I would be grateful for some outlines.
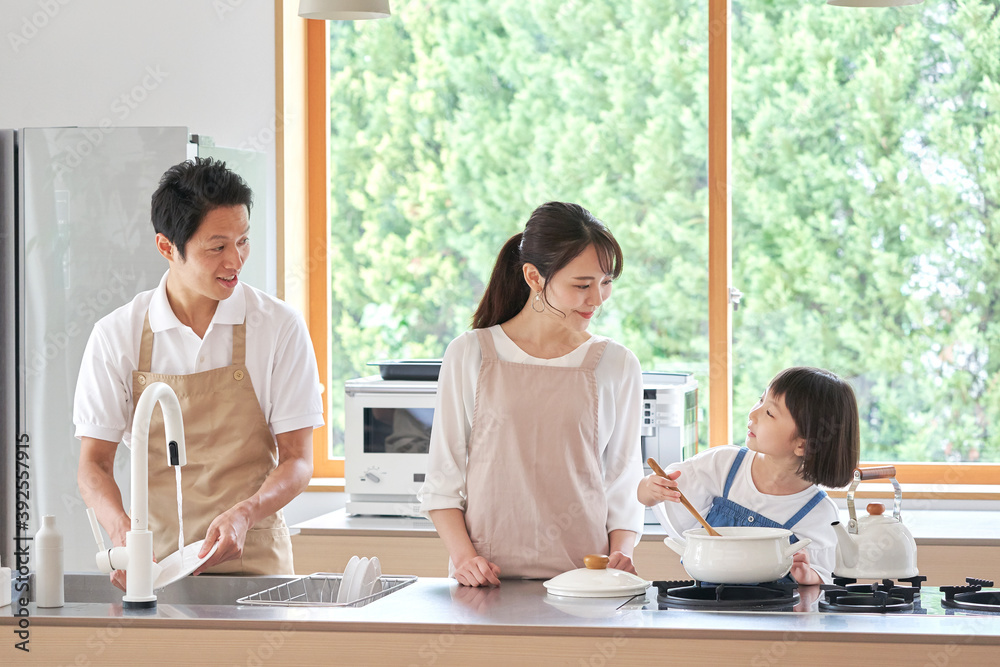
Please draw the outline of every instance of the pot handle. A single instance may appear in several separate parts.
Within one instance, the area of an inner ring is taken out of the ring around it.
[[[670,537],[664,539],[665,545],[682,557],[684,555],[685,547],[683,543],[677,541]]]
[[[783,555],[786,559],[790,557],[807,546],[813,541],[809,538],[803,538],[798,541],[789,545],[785,550]]]

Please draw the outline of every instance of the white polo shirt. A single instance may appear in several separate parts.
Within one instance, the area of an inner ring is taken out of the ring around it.
[[[316,428],[323,425],[321,390],[313,347],[303,317],[287,304],[255,288],[239,283],[232,296],[220,302],[203,339],[178,320],[168,303],[166,289],[167,271],[155,289],[138,294],[132,301],[109,314],[95,324],[83,356],[74,399],[74,420],[77,438],[88,437],[129,445],[133,410],[132,372],[137,369],[144,318],[148,310],[154,340],[150,371],[156,373],[186,375],[232,365],[233,326],[246,320],[246,366],[262,411],[273,435],[308,427]]]

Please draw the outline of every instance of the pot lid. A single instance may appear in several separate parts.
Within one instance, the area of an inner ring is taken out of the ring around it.
[[[636,575],[620,570],[606,567],[609,561],[608,556],[598,555],[589,555],[584,558],[585,567],[563,573],[543,583],[549,594],[570,597],[628,597],[644,593],[650,584]]]

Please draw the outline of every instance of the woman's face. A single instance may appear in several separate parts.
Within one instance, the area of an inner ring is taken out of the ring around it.
[[[565,326],[577,331],[585,331],[598,307],[611,296],[612,288],[612,278],[602,269],[597,250],[592,244],[550,278],[546,284],[542,299],[547,302],[545,314],[562,320]]]
[[[786,406],[783,395],[774,395],[769,388],[750,411],[746,441],[747,447],[753,451],[776,456],[801,456],[805,453],[797,450],[804,444],[804,440],[799,435],[794,419]]]

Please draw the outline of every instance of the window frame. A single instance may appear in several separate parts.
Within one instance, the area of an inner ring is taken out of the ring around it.
[[[730,299],[732,257],[731,236],[731,137],[730,0],[708,0],[708,85],[709,109],[708,124],[709,244],[708,275],[709,384],[708,445],[717,446],[730,443],[732,416],[732,311]],[[306,54],[302,61],[304,90],[299,91],[283,77],[285,67],[276,67],[279,120],[288,117],[281,103],[292,93],[302,96],[306,113],[304,133],[307,139],[300,155],[279,153],[279,249],[282,245],[282,182],[289,183],[289,168],[301,170],[302,181],[307,183],[308,217],[305,241],[311,258],[328,257],[329,229],[329,106],[327,98],[329,83],[329,33],[325,21],[299,19],[296,15],[297,0],[276,0],[277,27],[276,36],[278,65],[295,62],[297,52]],[[895,465],[898,479],[911,484],[950,485],[992,485],[1000,478],[1000,464],[976,463],[887,463],[865,462],[861,465]],[[307,261],[309,290],[304,306],[320,369],[325,369],[324,384],[329,390],[329,307],[331,290],[328,264]],[[343,478],[344,458],[330,458],[330,430],[325,427],[314,432],[314,478]],[[285,268],[279,257],[279,286]],[[287,29],[289,22],[307,24]],[[328,410],[327,395],[324,391],[324,412]]]

